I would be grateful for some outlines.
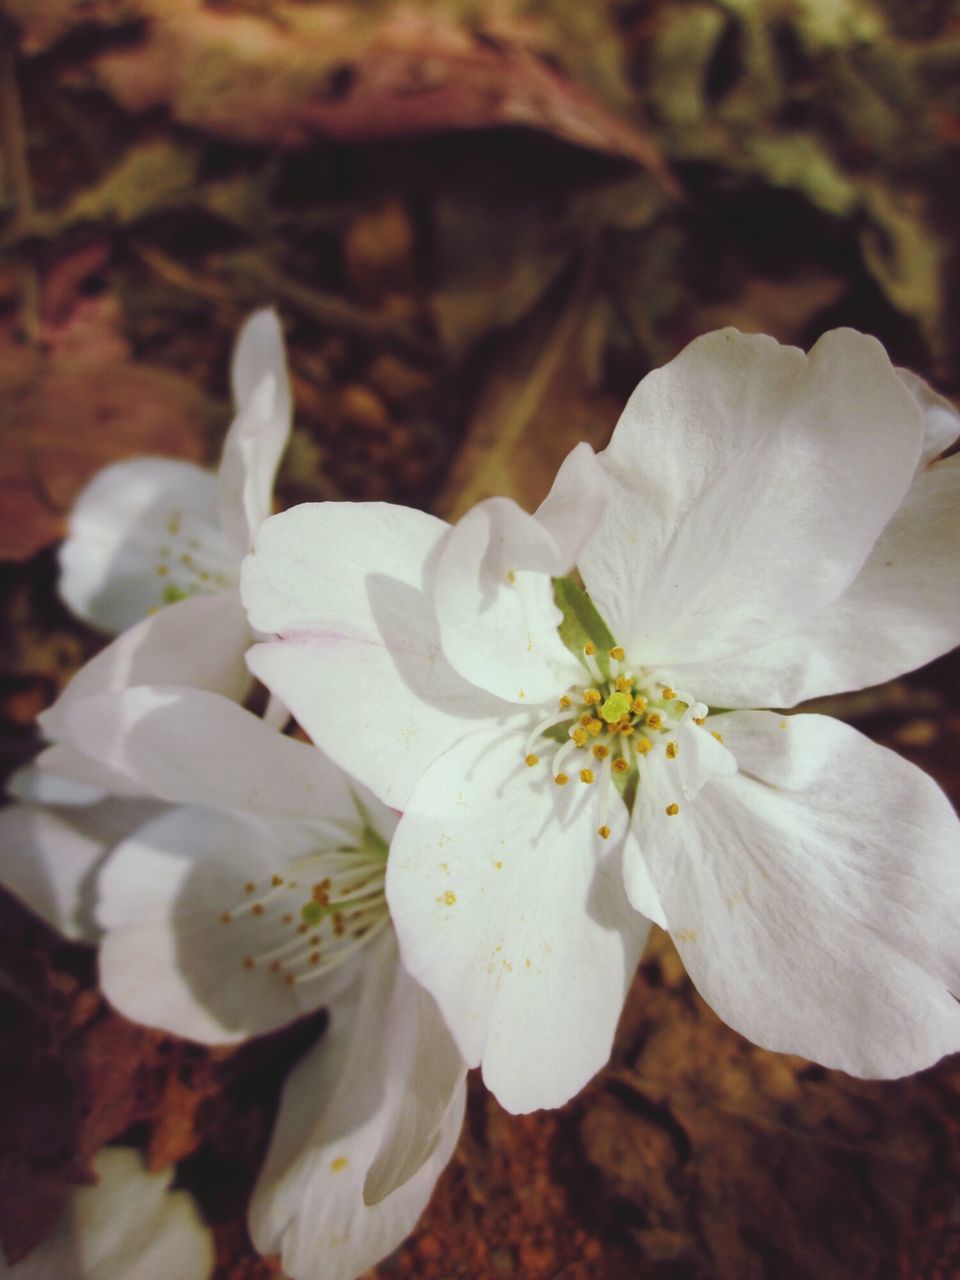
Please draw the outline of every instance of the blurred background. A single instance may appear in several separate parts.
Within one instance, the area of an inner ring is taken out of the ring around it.
[[[287,333],[296,400],[296,430],[280,475],[279,500],[390,499],[452,516],[494,491],[534,506],[577,439],[602,446],[635,382],[698,334],[726,323],[806,346],[834,325],[857,326],[948,395],[960,392],[960,6],[949,0],[353,0],[0,0],[0,747],[5,772],[37,749],[33,719],[102,639],[69,618],[55,596],[55,548],[73,497],[98,467],[124,456],[157,452],[213,464],[226,426],[228,353],[240,320],[257,305],[276,305]],[[948,1062],[910,1081],[868,1084],[750,1046],[718,1022],[692,990],[668,941],[657,935],[640,970],[609,1069],[563,1111],[510,1118],[475,1086],[461,1145],[418,1231],[378,1276],[750,1280],[960,1276],[960,1064]],[[274,1273],[247,1244],[242,1219],[285,1071],[322,1030],[317,1018],[234,1051],[208,1051],[124,1022],[98,996],[91,952],[61,942],[7,897],[0,912],[0,1240],[16,1256],[38,1239],[100,1145],[123,1135],[160,1167],[175,1160],[216,1231],[219,1280],[263,1280]],[[960,665],[948,658],[894,684],[829,701],[828,709],[914,760],[960,797]]]

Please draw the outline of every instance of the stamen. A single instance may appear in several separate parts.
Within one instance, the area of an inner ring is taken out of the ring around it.
[[[554,778],[556,785],[563,786],[569,782],[569,776],[565,773],[562,772],[555,775]]]
[[[583,691],[583,701],[588,706],[598,706],[602,700],[602,695],[596,688],[588,688]]]
[[[648,714],[646,720],[647,727],[655,731],[660,730],[663,725],[663,719],[660,713],[655,711]]]
[[[595,656],[596,652],[596,646],[592,641],[588,641],[583,648],[584,662],[590,674],[591,678],[599,683],[604,680]]]
[[[677,757],[679,748],[676,741],[671,740],[671,741],[667,743],[666,750],[666,756],[670,759],[674,759]]]
[[[577,744],[571,739],[559,747],[554,756],[551,771],[555,777],[559,774],[563,763],[571,753],[577,749]]]
[[[608,839],[611,833],[609,826],[605,825],[598,826],[598,834],[604,839]]]
[[[528,753],[525,758],[525,764],[529,767],[533,767],[539,763],[539,757],[533,753]]]
[[[665,812],[668,816],[676,816],[679,812],[679,805],[676,803],[672,803],[666,807]]]
[[[531,732],[526,743],[525,754],[530,756],[533,747],[536,743],[538,738],[542,736],[550,729],[557,725],[565,723],[570,720],[570,714],[562,712],[548,717],[535,726]]]
[[[582,783],[591,784],[595,781],[595,775],[592,769],[588,768],[584,768],[580,770],[579,776]]]
[[[612,770],[617,773],[624,773],[628,771],[630,767],[629,762],[624,756],[620,756],[612,761]]]

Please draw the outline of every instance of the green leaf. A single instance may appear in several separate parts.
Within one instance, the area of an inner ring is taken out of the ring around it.
[[[555,578],[554,583],[554,600],[564,617],[559,627],[560,638],[570,651],[582,661],[585,644],[591,640],[596,647],[596,660],[604,677],[609,678],[609,650],[615,645],[615,640],[586,592],[569,578]]]

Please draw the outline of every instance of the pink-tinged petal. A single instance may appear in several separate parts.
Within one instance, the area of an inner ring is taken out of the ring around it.
[[[308,949],[309,935],[298,934],[297,892],[273,887],[273,876],[285,877],[291,862],[315,852],[316,834],[306,825],[197,808],[175,808],[139,829],[112,852],[97,884],[97,918],[105,934],[100,949],[100,983],[108,999],[127,1018],[205,1043],[230,1043],[270,1031],[324,1005],[350,976],[344,969],[287,982],[308,968],[296,958]],[[308,884],[299,898],[310,899]]]
[[[562,616],[554,602],[552,576],[564,573],[568,567],[547,528],[510,499],[491,498],[474,506],[447,534],[440,545],[429,594],[435,611],[444,655],[464,679],[508,702],[536,705],[558,696],[571,684],[584,676],[583,669],[559,638],[558,629]]]
[[[265,1255],[280,1254],[284,1271],[297,1280],[352,1280],[392,1251],[413,1228],[455,1146],[462,1122],[465,1094],[462,1069],[452,1077],[429,1067],[421,1085],[434,1095],[415,1102],[408,1137],[419,1131],[416,1141],[397,1141],[397,1123],[407,1128],[395,1105],[402,1090],[416,1095],[421,1087],[409,1074],[428,1062],[432,1048],[445,1055],[442,1026],[428,1000],[412,991],[413,984],[398,965],[393,937],[386,933],[365,958],[362,981],[332,1005],[326,1034],[288,1076],[267,1160],[251,1200],[250,1227],[255,1246]],[[380,1152],[402,1149],[418,1153],[419,1162],[404,1160],[407,1179],[372,1205],[364,1200],[364,1183]]]
[[[839,722],[816,715],[781,717],[769,712],[732,712],[714,720],[740,764],[737,776],[707,783],[696,800],[669,818],[641,785],[634,819],[646,861],[676,944],[699,992],[726,1022],[764,1048],[799,1054],[863,1077],[893,1077],[922,1069],[960,1047],[960,944],[960,826],[945,796],[926,774]]]
[[[11,1267],[0,1258],[0,1276],[18,1280],[208,1280],[215,1268],[215,1252],[212,1234],[203,1221],[192,1195],[182,1190],[170,1191],[173,1168],[148,1173],[139,1151],[114,1147],[101,1150],[92,1160],[99,1182],[74,1189],[48,1237],[26,1257]]]
[[[612,797],[609,841],[599,838],[598,787],[574,781],[558,788],[544,763],[528,769],[523,734],[485,731],[463,740],[437,761],[415,791],[396,831],[388,863],[387,894],[406,967],[433,994],[465,1060],[472,1066],[482,1062],[485,1082],[506,1109],[517,1112],[560,1105],[577,1092],[608,1059],[618,1016],[650,926],[624,899],[620,853],[627,815],[617,796]]]
[[[239,560],[250,550],[260,524],[271,514],[273,486],[280,459],[288,441],[292,422],[292,401],[280,322],[272,310],[261,310],[249,318],[241,330],[234,353],[232,379],[237,414],[227,434],[218,475],[218,503],[221,525]]]
[[[205,690],[241,702],[252,685],[243,658],[252,637],[236,590],[212,596],[200,596],[167,606],[118,637],[77,672],[55,704],[37,718],[46,736],[55,740],[67,734],[66,721],[70,708],[81,700],[100,693],[151,684],[178,685]]]
[[[923,433],[920,410],[875,340],[846,329],[826,334],[808,355],[767,338],[723,330],[695,340],[673,362],[647,376],[635,391],[602,458],[613,490],[601,528],[580,557],[579,567],[592,598],[632,661],[655,665],[714,661],[788,633],[843,592],[858,572],[910,484],[919,459]]]
[[[66,937],[83,941],[94,941],[100,933],[92,914],[96,873],[105,855],[120,841],[162,809],[156,802],[111,799],[76,807],[63,805],[52,811],[25,804],[11,804],[0,810],[0,882],[43,920]]]
[[[923,416],[924,430],[924,441],[920,465],[927,466],[953,445],[960,435],[960,414],[954,404],[932,388],[921,378],[909,370],[897,368],[896,373],[919,407]]]
[[[68,536],[60,550],[60,594],[70,609],[90,624],[108,632],[120,632],[144,619],[154,610],[185,595],[219,591],[236,584],[239,561],[220,530],[217,512],[217,486],[214,474],[188,463],[163,458],[138,458],[113,464],[98,473],[78,498],[71,514]]]
[[[960,643],[960,592],[957,588],[956,566],[960,559],[960,456],[934,463],[918,473],[902,505],[878,539],[866,564],[843,596],[786,637],[701,668],[675,668],[676,678],[695,688],[697,696],[716,706],[791,706],[801,700],[881,683],[927,663]]]
[[[91,756],[152,795],[171,803],[207,805],[278,818],[355,822],[356,808],[346,777],[319,749],[276,733],[251,713],[219,695],[171,686],[142,686],[121,692],[104,694],[76,702],[67,715],[67,732],[84,743]]]
[[[516,710],[459,677],[442,654],[436,620],[423,586],[429,562],[448,525],[420,512],[384,504],[327,504],[300,506],[266,521],[243,571],[243,593],[252,625],[263,632],[279,634],[281,641],[254,647],[248,655],[249,668],[290,710],[309,735],[333,759],[389,805],[402,808],[418,778],[436,756],[476,725]]]

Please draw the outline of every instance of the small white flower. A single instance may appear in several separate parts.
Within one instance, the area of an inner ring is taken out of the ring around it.
[[[452,529],[416,512],[374,505],[301,507],[267,522],[243,573],[252,625],[281,639],[252,650],[249,664],[332,757],[404,813],[392,845],[387,890],[406,965],[435,996],[464,1056],[511,1110],[561,1103],[605,1061],[648,916],[668,926],[698,987],[725,1019],[758,1042],[871,1077],[918,1070],[960,1045],[959,827],[946,799],[928,776],[831,719],[748,710],[884,680],[950,649],[960,633],[958,488],[960,460],[932,461],[958,431],[957,414],[917,380],[895,373],[877,342],[846,330],[826,335],[809,354],[726,330],[703,338],[641,383],[600,459],[575,450],[535,518],[498,499],[479,505]],[[588,595],[569,584],[550,584],[576,558]],[[746,708],[707,716],[709,707]]]
[[[253,638],[237,590],[241,560],[251,547],[259,527],[271,510],[275,473],[290,433],[292,409],[281,328],[274,311],[256,312],[242,327],[234,352],[231,381],[237,411],[226,438],[217,474],[184,462],[148,457],[118,463],[101,471],[78,498],[61,552],[60,594],[75,613],[100,629],[122,633],[77,673],[56,703],[38,718],[45,736],[54,744],[38,761],[41,768],[92,788],[91,797],[124,789],[84,752],[82,734],[70,742],[65,720],[72,705],[97,692],[139,685],[174,684],[205,689],[242,702],[252,685],[243,657]]]
[[[48,1236],[20,1262],[6,1265],[0,1255],[0,1275],[15,1280],[204,1280],[214,1274],[215,1256],[212,1235],[200,1217],[194,1199],[184,1190],[169,1191],[173,1169],[148,1173],[139,1152],[126,1148],[103,1148],[92,1161],[99,1181],[73,1191]]]
[[[89,936],[69,889],[95,903],[102,989],[117,1009],[134,1020],[206,1043],[232,1043],[273,1029],[326,1006],[330,1022],[322,1039],[298,1065],[285,1088],[272,1145],[251,1206],[252,1235],[261,1252],[282,1254],[285,1271],[297,1280],[351,1280],[389,1252],[413,1228],[457,1142],[465,1101],[465,1066],[431,996],[408,976],[400,962],[385,897],[387,851],[398,817],[355,786],[316,749],[283,736],[230,700],[201,690],[153,686],[95,695],[75,703],[68,718],[82,724],[91,755],[131,790],[167,803],[146,816],[130,802],[114,800],[50,813],[22,804],[0,815],[0,835],[27,834],[31,848],[3,861],[5,881],[48,920]],[[116,834],[124,802],[129,822],[120,839]]]

